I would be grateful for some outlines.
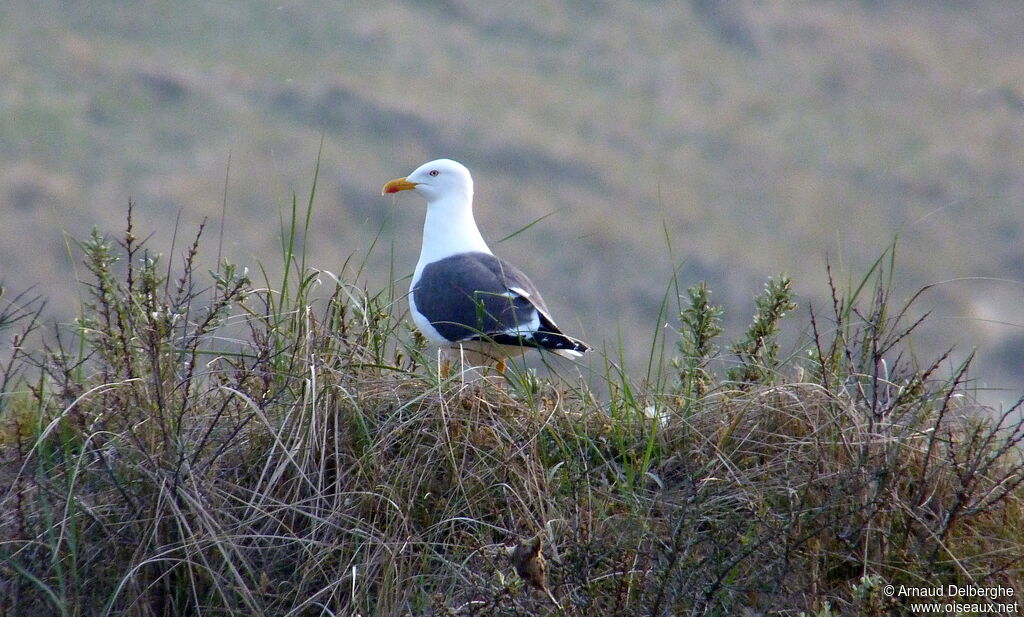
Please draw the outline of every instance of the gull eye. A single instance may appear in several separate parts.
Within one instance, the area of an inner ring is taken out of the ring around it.
[[[430,176],[434,177],[438,176],[440,172],[439,171],[435,169],[436,170],[431,170],[429,173]]]

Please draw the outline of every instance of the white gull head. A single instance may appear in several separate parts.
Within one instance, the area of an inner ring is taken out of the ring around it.
[[[424,225],[423,242],[420,257],[414,276],[415,282],[425,265],[452,255],[470,252],[492,253],[477,228],[472,209],[473,181],[468,169],[458,162],[448,159],[438,159],[422,165],[406,177],[393,180],[383,186],[382,195],[408,191],[421,195],[427,200],[427,212]]]

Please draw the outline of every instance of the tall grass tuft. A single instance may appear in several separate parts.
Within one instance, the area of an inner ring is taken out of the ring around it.
[[[346,265],[340,276],[311,269],[299,254],[312,212],[312,196],[304,209],[295,201],[282,229],[283,275],[254,284],[244,269],[222,262],[212,274],[197,271],[204,227],[170,267],[137,238],[131,207],[125,233],[114,241],[96,232],[78,245],[89,276],[87,299],[72,331],[58,330],[34,351],[23,346],[24,336],[38,326],[37,304],[11,302],[0,310],[0,327],[17,350],[4,369],[0,404],[0,615],[252,616],[561,615],[907,614],[906,599],[882,594],[883,584],[1021,587],[1024,519],[1021,403],[1000,412],[978,408],[967,389],[969,363],[947,368],[946,357],[920,363],[905,351],[914,327],[911,304],[892,307],[893,249],[847,291],[830,278],[834,304],[827,316],[812,310],[807,353],[780,361],[777,335],[794,302],[788,278],[770,281],[756,303],[756,318],[738,342],[719,346],[721,308],[712,305],[706,285],[693,286],[680,301],[680,336],[672,383],[637,381],[608,359],[597,359],[606,393],[513,370],[506,384],[439,376],[403,320],[393,290],[368,291]],[[522,582],[510,559],[540,539],[545,570],[541,585]],[[723,376],[713,368],[723,346],[740,361]]]

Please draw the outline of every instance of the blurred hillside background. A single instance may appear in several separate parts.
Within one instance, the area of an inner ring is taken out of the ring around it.
[[[917,308],[934,314],[916,342],[923,355],[957,345],[957,359],[979,348],[975,375],[990,402],[1017,399],[1024,379],[1024,5],[1018,0],[957,1],[575,2],[247,2],[68,0],[7,0],[0,9],[0,273],[9,293],[31,288],[48,298],[50,315],[68,321],[78,301],[67,237],[83,238],[93,226],[115,236],[123,227],[128,198],[135,200],[138,231],[169,252],[176,218],[180,215],[179,254],[203,217],[212,218],[203,253],[212,265],[226,188],[225,257],[251,268],[279,262],[278,222],[294,195],[308,196],[322,135],[323,157],[307,259],[315,267],[337,272],[348,255],[364,255],[379,229],[383,239],[368,261],[370,287],[385,285],[393,259],[399,277],[411,273],[417,256],[424,206],[417,198],[381,198],[380,185],[435,157],[454,157],[471,168],[477,183],[477,216],[486,237],[494,241],[548,214],[544,221],[494,248],[532,274],[567,331],[616,349],[620,335],[627,360],[642,367],[674,264],[685,286],[706,278],[734,333],[743,327],[767,276],[792,274],[805,313],[810,302],[827,314],[826,258],[843,281],[862,274],[898,234],[898,300],[933,282]]]

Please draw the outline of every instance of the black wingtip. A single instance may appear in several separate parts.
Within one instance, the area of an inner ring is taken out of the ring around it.
[[[488,341],[499,345],[529,347],[556,352],[565,352],[582,354],[591,351],[591,347],[585,343],[562,334],[543,330],[522,336],[518,336],[505,333],[487,336],[472,337],[464,340],[479,340]]]
[[[563,334],[543,331],[539,331],[532,336],[534,341],[539,347],[551,350],[576,352],[581,354],[590,351],[591,348],[586,344]]]

